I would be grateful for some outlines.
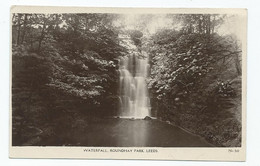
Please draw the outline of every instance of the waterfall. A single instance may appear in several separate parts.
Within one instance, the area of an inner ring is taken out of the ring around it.
[[[151,111],[150,102],[147,86],[146,79],[147,78],[149,69],[148,58],[147,54],[144,52],[142,52],[143,57],[139,57],[135,55],[130,55],[126,57],[122,57],[120,60],[119,70],[120,74],[120,106],[119,111],[120,109],[119,115],[120,117],[133,118],[143,118],[146,116],[151,116],[150,109]]]

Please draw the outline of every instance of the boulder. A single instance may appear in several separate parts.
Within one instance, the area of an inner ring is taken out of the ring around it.
[[[147,116],[143,119],[146,120],[152,120],[152,118],[148,116]]]

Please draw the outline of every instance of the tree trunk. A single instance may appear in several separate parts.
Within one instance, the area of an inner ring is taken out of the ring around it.
[[[215,33],[214,32],[215,26],[215,17],[217,16],[214,16],[213,19],[211,26],[212,24],[212,30],[211,34]]]
[[[199,16],[199,23],[198,28],[200,35],[202,32],[202,23],[201,16]]]
[[[202,22],[203,24],[202,28],[203,26],[203,33],[205,34],[207,31],[206,16],[207,15],[203,15]]]
[[[18,14],[18,23],[17,27],[18,25],[17,34],[17,39],[16,43],[18,46],[20,42],[20,38],[21,24],[20,25],[21,18],[21,14]]]
[[[39,39],[38,51],[40,51],[42,42],[44,38],[45,33],[44,35],[46,26],[46,21],[44,21],[43,27],[41,33],[41,35]]]
[[[189,34],[193,32],[192,27],[193,29],[191,21],[189,25],[188,32]]]
[[[27,27],[26,29],[27,23],[27,18],[28,14],[25,14],[24,18],[25,16],[24,21],[23,28],[23,32],[21,40],[21,45],[23,43],[26,32]]]
[[[87,33],[88,29],[88,23],[89,25],[88,21],[88,17],[86,15],[85,18],[86,19],[85,22],[85,35]]]
[[[241,66],[239,58],[239,52],[236,57],[235,55],[235,64],[238,76],[239,74],[239,77],[242,73]]]
[[[57,32],[59,28],[59,18],[58,14],[55,14],[55,23],[56,21],[55,28],[56,33]]]
[[[210,17],[212,16],[208,15],[207,14],[207,18],[206,22],[207,21],[206,25],[207,25],[206,32],[209,36],[211,29],[210,25],[211,27],[211,22]]]

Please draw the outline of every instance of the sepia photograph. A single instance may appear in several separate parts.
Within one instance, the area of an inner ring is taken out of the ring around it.
[[[207,157],[206,153],[210,150],[209,155],[221,150],[225,160],[245,160],[245,121],[246,37],[246,27],[247,13],[245,9],[181,9],[151,9],[97,8],[75,8],[71,11],[67,8],[63,10],[53,7],[49,11],[42,7],[29,8],[16,6],[11,11],[11,48],[10,131],[10,141],[11,157],[35,156],[31,153],[24,153],[29,149],[40,148],[43,154],[43,149],[53,148],[57,149],[68,148],[79,149],[82,158],[98,158],[100,152],[100,158],[108,158],[112,155],[115,160],[124,158],[133,159],[195,159],[196,155],[192,157],[178,157],[177,153],[183,149],[191,151],[191,155],[202,149],[205,157],[198,156],[198,159],[213,160],[221,160],[221,157]],[[35,157],[42,158],[40,154]],[[58,158],[62,156],[52,155]]]

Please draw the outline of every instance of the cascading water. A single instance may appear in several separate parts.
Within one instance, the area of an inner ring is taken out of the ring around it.
[[[121,58],[120,61],[119,72],[120,70],[120,111],[119,116],[121,117],[134,118],[143,118],[147,116],[151,116],[150,109],[151,111],[150,103],[150,99],[149,99],[147,86],[146,79],[147,78],[149,69],[148,58],[147,54],[144,52],[142,52],[143,57],[141,57],[134,55],[130,55],[126,57]]]

